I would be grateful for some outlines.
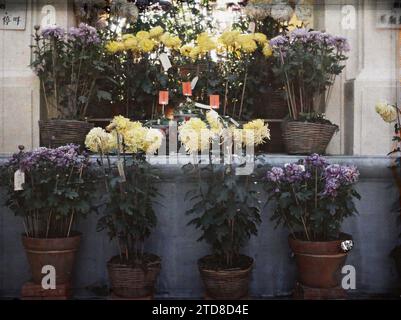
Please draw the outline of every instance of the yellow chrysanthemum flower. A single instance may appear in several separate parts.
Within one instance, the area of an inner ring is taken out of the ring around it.
[[[145,137],[144,146],[144,151],[148,154],[153,154],[161,147],[163,139],[163,134],[160,130],[156,129],[147,129],[147,132]]]
[[[153,40],[144,38],[142,39],[140,39],[138,43],[138,47],[139,47],[141,51],[147,53],[153,51],[156,45],[156,44]]]
[[[164,33],[164,29],[160,26],[157,26],[149,30],[150,37],[156,39],[157,39]]]
[[[219,42],[225,46],[228,47],[232,47],[234,46],[237,39],[240,34],[240,32],[236,30],[232,30],[234,31],[229,31],[223,32],[221,36],[219,38]]]
[[[381,102],[382,103],[378,103],[375,107],[376,112],[381,116],[384,121],[389,123],[394,122],[397,118],[397,108],[387,103]]]
[[[130,129],[127,130],[122,133],[125,150],[130,153],[135,153],[143,151],[145,151],[145,141],[147,133],[147,128],[143,127],[139,122],[133,122],[133,124]]]
[[[150,37],[150,33],[147,31],[139,31],[138,33],[137,31],[136,37],[139,39],[149,39]]]
[[[180,49],[181,56],[182,55],[186,57],[190,57],[190,54],[193,48],[193,46],[187,44],[187,45],[182,46]]]
[[[160,41],[167,47],[171,49],[178,50],[179,50],[182,44],[182,42],[178,36],[173,36],[167,32],[160,37]]]
[[[103,129],[99,127],[95,127],[88,133],[85,140],[85,144],[86,148],[93,152],[105,154],[110,152],[111,151],[116,148],[116,143],[113,138],[113,136],[109,133],[108,133]]]
[[[216,111],[212,110],[211,110],[206,113],[206,119],[209,125],[212,132],[216,135],[220,135],[224,127],[220,119],[219,115]]]
[[[191,59],[196,60],[198,59],[201,52],[200,48],[197,46],[192,48],[190,53],[189,55]]]
[[[263,48],[262,52],[265,57],[269,57],[272,56],[273,52],[273,51],[269,43],[266,43]]]
[[[241,50],[248,53],[252,53],[257,50],[257,45],[255,41],[254,39],[253,41],[253,35],[249,34],[242,34],[238,36],[237,41],[241,47]]]
[[[125,49],[125,47],[123,43],[121,42],[115,41],[111,41],[107,43],[105,47],[108,53],[109,53],[113,54],[118,52],[126,50]]]
[[[132,34],[125,34],[122,36],[122,40],[124,41],[127,40],[131,38],[135,38],[136,37]]]
[[[254,144],[257,145],[265,143],[265,140],[269,139],[270,141],[270,131],[267,123],[265,124],[263,120],[259,119],[258,119],[251,121],[243,125],[243,129],[246,130],[253,130],[254,140]],[[248,145],[252,141],[247,141],[246,134],[245,130],[244,132],[244,137],[243,135],[244,141],[243,139],[244,143]]]
[[[201,53],[207,53],[217,48],[217,44],[209,34],[205,32],[203,32],[197,36],[197,41],[196,39],[197,44],[200,49]]]
[[[125,40],[124,39],[124,44],[125,50],[131,50],[135,51],[138,50],[138,39],[136,37],[132,36],[133,37],[130,37]]]
[[[254,40],[260,45],[264,45],[269,42],[268,41],[268,40],[266,35],[262,33],[254,33],[253,36],[253,40]]]
[[[210,143],[212,135],[211,131],[207,127],[206,123],[201,120],[202,119],[196,118],[192,118],[185,122],[178,128],[179,136],[180,141],[182,142],[187,152],[194,153],[206,150],[210,147]]]

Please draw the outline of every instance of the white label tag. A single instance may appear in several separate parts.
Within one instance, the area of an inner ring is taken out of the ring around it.
[[[239,127],[239,123],[233,119],[231,117],[230,120],[236,127]]]
[[[172,67],[172,65],[169,58],[166,53],[161,53],[159,57],[160,60],[162,64],[164,70],[167,71]]]
[[[117,166],[119,174],[121,178],[122,183],[123,182],[126,182],[126,178],[124,169],[123,160],[118,160],[117,162]]]
[[[195,105],[195,106],[199,108],[204,109],[210,110],[212,108],[208,105],[207,105],[196,102]]]
[[[193,91],[199,79],[199,77],[197,76],[193,78],[191,82],[191,88]]]
[[[256,25],[255,22],[250,22],[248,30],[249,32],[254,33],[256,29]]]
[[[17,191],[22,191],[23,189],[22,185],[25,183],[25,174],[23,171],[19,170],[17,170],[14,175],[14,190]]]

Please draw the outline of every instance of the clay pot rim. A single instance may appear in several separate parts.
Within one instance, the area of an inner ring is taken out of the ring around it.
[[[253,269],[255,261],[253,258],[247,255],[241,254],[241,255],[246,257],[250,259],[251,262],[249,266],[245,269],[232,268],[232,269],[213,270],[213,269],[202,267],[200,265],[200,261],[205,258],[209,257],[214,255],[206,255],[199,259],[198,260],[197,262],[199,270],[203,272],[217,274],[225,275],[226,274],[242,273],[246,273]]]
[[[82,233],[78,231],[72,231],[71,234],[73,234],[69,237],[61,237],[53,238],[55,237],[49,238],[30,237],[23,233],[21,234],[22,238],[26,240],[35,241],[45,241],[49,240],[50,241],[61,240],[81,238],[82,237]]]
[[[140,269],[142,268],[139,266],[133,266],[132,264],[120,263],[116,262],[112,262],[113,259],[117,257],[119,257],[119,255],[114,255],[116,256],[112,256],[107,262],[107,266],[119,267],[120,268]],[[146,253],[153,256],[157,258],[157,260],[152,262],[147,263],[148,267],[161,267],[162,259],[161,257],[155,254],[151,253]]]
[[[293,235],[291,234],[289,234],[288,239],[290,241],[299,242],[297,243],[314,244],[324,244],[337,242],[341,241],[340,242],[347,240],[353,240],[353,239],[352,235],[342,232],[340,233],[340,237],[337,239],[325,241],[311,241],[307,240],[295,239]]]

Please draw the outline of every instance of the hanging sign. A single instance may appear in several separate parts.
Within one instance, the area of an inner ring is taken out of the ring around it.
[[[162,105],[167,105],[169,100],[169,92],[167,91],[159,91],[159,104]]]
[[[210,95],[210,104],[211,108],[215,109],[219,109],[220,104],[219,99],[219,95]]]
[[[183,95],[188,96],[192,96],[192,91],[191,82],[184,82],[182,83]]]
[[[27,8],[27,0],[0,0],[0,30],[25,30],[26,26]]]

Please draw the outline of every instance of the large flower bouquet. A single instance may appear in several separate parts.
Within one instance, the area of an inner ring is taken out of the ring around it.
[[[296,29],[287,34],[278,36],[270,40],[270,45],[273,50],[274,59],[275,63],[274,72],[286,89],[289,115],[290,119],[295,120],[322,121],[321,107],[325,105],[330,97],[331,89],[334,83],[336,76],[340,74],[344,67],[344,63],[347,59],[346,53],[350,50],[350,46],[346,38],[339,36],[334,36],[324,32],[302,29]]]
[[[316,154],[314,154],[296,163],[287,164],[283,167],[274,167],[267,172],[266,178],[269,197],[267,202],[274,202],[275,206],[272,220],[288,228],[295,239],[313,241],[326,241],[339,239],[341,225],[344,219],[357,213],[353,198],[360,199],[360,196],[354,187],[359,178],[359,173],[356,167],[336,164],[330,164],[323,158]]]
[[[72,236],[73,225],[79,218],[88,214],[91,208],[95,187],[97,183],[96,176],[87,156],[79,154],[79,148],[74,145],[67,145],[56,149],[40,148],[33,151],[16,153],[1,169],[2,175],[1,181],[6,187],[7,192],[6,199],[7,206],[18,216],[22,217],[26,237],[35,238],[60,238]]]

